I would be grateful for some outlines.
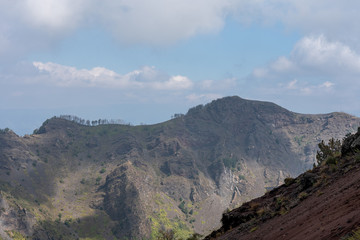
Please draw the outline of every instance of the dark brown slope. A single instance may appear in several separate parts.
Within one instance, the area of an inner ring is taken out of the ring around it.
[[[316,168],[301,175],[296,179],[288,180],[287,184],[280,187],[266,194],[262,197],[244,204],[239,208],[231,212],[224,215],[222,220],[223,224],[222,228],[212,234],[205,239],[265,239],[269,240],[274,239],[289,239],[293,240],[320,239],[328,240],[335,239],[345,236],[360,226],[360,156],[359,152],[360,146],[360,128],[358,133],[346,139],[342,149],[342,155],[337,164],[327,164]]]

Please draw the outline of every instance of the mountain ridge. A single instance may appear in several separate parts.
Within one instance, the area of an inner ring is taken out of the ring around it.
[[[266,190],[279,186],[287,176],[295,176],[312,167],[315,161],[316,145],[320,140],[343,136],[355,130],[360,122],[358,118],[342,113],[315,115],[293,113],[273,103],[247,100],[237,97],[228,97],[189,109],[188,113],[158,124],[137,126],[112,124],[92,126],[83,125],[60,118],[49,119],[32,135],[20,137],[10,131],[0,134],[0,176],[2,199],[15,206],[12,210],[26,209],[33,223],[26,231],[11,224],[3,229],[14,230],[28,236],[36,236],[40,239],[63,236],[72,239],[98,236],[107,239],[124,237],[133,238],[149,237],[155,239],[162,228],[173,228],[177,238],[187,238],[192,232],[207,233],[219,225],[221,216],[224,210],[235,207],[246,201],[262,195]],[[101,226],[87,233],[84,228],[95,224]],[[77,207],[71,206],[74,201]]]

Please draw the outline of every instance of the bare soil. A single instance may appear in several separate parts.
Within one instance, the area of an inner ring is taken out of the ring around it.
[[[254,227],[250,230],[246,231],[239,231],[239,228],[234,228],[217,239],[251,239],[282,240],[280,239],[289,240],[323,239],[325,240],[338,239],[360,226],[360,168],[358,164],[357,166],[345,173],[340,173],[332,176],[329,182],[315,193],[309,196],[286,214],[277,216]]]

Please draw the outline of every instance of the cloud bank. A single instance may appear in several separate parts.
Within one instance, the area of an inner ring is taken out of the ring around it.
[[[328,77],[329,78],[348,78],[351,76],[358,76],[360,73],[360,56],[348,46],[338,41],[334,42],[329,41],[323,34],[319,36],[308,36],[301,39],[294,47],[294,48],[288,57],[284,56],[280,56],[277,60],[271,62],[268,66],[254,69],[253,76],[257,78],[270,78],[274,79],[288,77],[306,77],[308,76],[320,78]]]
[[[9,61],[9,56],[16,58],[35,50],[51,48],[58,42],[76,30],[85,27],[99,27],[108,30],[121,44],[140,44],[152,46],[166,46],[200,34],[217,33],[222,30],[227,18],[236,18],[243,24],[259,23],[265,25],[281,24],[290,30],[299,31],[306,35],[317,35],[322,34],[330,39],[343,42],[355,48],[360,49],[358,41],[360,34],[360,29],[357,25],[360,20],[360,16],[357,11],[360,7],[360,1],[350,0],[345,3],[335,0],[296,0],[292,1],[282,0],[259,0],[255,1],[235,0],[155,0],[151,1],[143,0],[125,0],[121,1],[107,0],[49,0],[45,1],[37,0],[24,0],[16,1],[0,0],[0,54]]]
[[[8,62],[10,57],[16,59],[34,51],[52,48],[60,41],[80,28],[96,28],[107,29],[119,43],[128,45],[139,44],[150,46],[166,46],[199,34],[215,33],[222,30],[231,5],[229,0],[198,0],[194,1],[184,0],[174,0],[170,1],[162,0],[147,1],[143,0],[126,0],[122,1],[106,0],[59,0],[24,0],[16,1],[0,0],[0,53]]]
[[[288,56],[281,56],[270,62],[265,66],[255,68],[247,79],[246,84],[251,87],[249,91],[252,96],[259,99],[264,99],[277,102],[285,107],[295,106],[300,112],[308,112],[310,108],[321,109],[325,112],[330,111],[344,111],[352,113],[359,113],[360,109],[358,104],[353,104],[359,100],[358,93],[360,90],[359,80],[360,74],[360,54],[347,45],[339,41],[331,41],[323,35],[309,36],[304,37],[297,42],[291,52]]]
[[[61,87],[94,87],[107,88],[130,89],[141,89],[164,90],[174,91],[181,90],[187,90],[192,88],[194,84],[189,78],[179,75],[173,76],[169,76],[166,74],[156,70],[155,67],[144,66],[143,68],[122,75],[108,69],[101,67],[97,67],[90,69],[78,69],[74,67],[62,65],[50,62],[46,63],[38,62],[33,62],[33,66],[39,70],[40,76],[35,78],[34,81],[40,81],[48,84],[52,84]]]

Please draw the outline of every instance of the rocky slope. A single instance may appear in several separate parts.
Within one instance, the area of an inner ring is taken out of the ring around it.
[[[91,239],[136,238],[157,238],[161,229],[174,229],[176,238],[186,239],[193,231],[204,234],[219,226],[222,213],[228,208],[233,208],[249,200],[262,195],[265,191],[281,185],[286,176],[295,176],[312,167],[315,160],[316,146],[321,139],[340,138],[358,127],[360,122],[358,118],[342,113],[311,115],[293,113],[272,103],[246,100],[236,97],[228,97],[190,109],[186,115],[179,115],[174,119],[155,125],[133,126],[108,124],[96,126],[87,126],[59,118],[48,119],[34,135],[20,137],[10,131],[3,131],[0,135],[0,184],[2,208],[0,234],[5,238],[19,234],[37,239],[68,239],[87,238]]]
[[[323,240],[340,239],[359,239],[360,233],[360,207],[359,203],[360,191],[360,127],[358,132],[345,140],[341,152],[341,156],[336,156],[325,159],[321,165],[300,175],[295,179],[287,178],[285,184],[269,192],[259,198],[243,204],[241,207],[223,215],[222,220],[223,226],[204,239],[265,239],[269,240],[288,239],[298,240],[315,239]]]

